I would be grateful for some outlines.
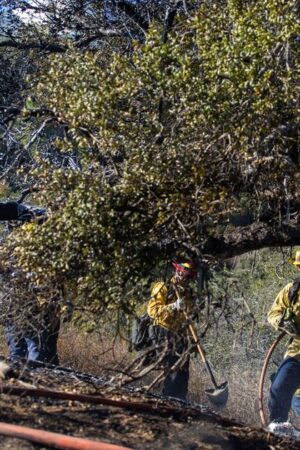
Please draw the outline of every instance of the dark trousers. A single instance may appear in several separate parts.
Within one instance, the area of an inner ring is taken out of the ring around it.
[[[164,381],[164,384],[162,392],[163,395],[178,398],[183,400],[187,400],[186,399],[188,392],[189,370],[189,358],[181,368],[173,371],[169,371]],[[170,354],[166,358],[168,369],[170,370],[173,365],[177,362],[180,356]]]
[[[45,333],[44,344],[44,361],[51,364],[55,365],[59,365],[59,361],[57,349],[57,344],[59,335],[59,331],[60,327],[58,324],[56,327],[49,331],[48,329]]]
[[[292,402],[292,400],[296,390],[300,387],[300,361],[291,357],[286,357],[279,367],[275,378],[271,386],[268,405],[270,414],[270,421],[279,422],[285,422],[287,421]]]
[[[178,334],[158,326],[154,326],[151,335],[151,340],[156,344],[160,344],[159,355],[161,351],[164,351],[163,346],[166,350],[166,355],[163,362],[167,373],[163,385],[162,394],[166,396],[174,397],[179,399],[186,400],[188,391],[189,371],[189,356],[186,357],[186,361],[173,371],[172,366],[176,364],[188,347],[186,339]],[[164,347],[165,343],[167,347]]]

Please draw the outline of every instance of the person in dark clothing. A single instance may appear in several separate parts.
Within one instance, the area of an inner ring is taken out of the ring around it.
[[[59,335],[61,320],[65,321],[70,320],[72,315],[71,302],[66,302],[63,297],[61,289],[50,289],[49,286],[36,285],[30,273],[25,274],[21,270],[6,274],[5,285],[8,286],[8,293],[6,301],[2,309],[6,309],[6,321],[5,328],[10,357],[13,361],[22,358],[33,361],[38,361],[58,365],[59,361],[57,349],[57,343]]]
[[[52,294],[51,300],[40,304],[40,317],[42,341],[42,354],[41,356],[43,361],[54,365],[58,365],[59,361],[57,347],[58,340],[61,322],[61,317],[62,309],[60,300],[59,295]]]
[[[8,201],[6,202],[0,202],[0,221],[16,221],[25,222],[29,221],[34,218],[41,217],[45,219],[46,215],[46,209],[38,207],[30,206],[24,204],[17,201]]]
[[[151,294],[151,298],[148,304],[148,314],[153,320],[152,334],[151,338],[154,344],[158,344],[166,353],[164,360],[165,365],[167,369],[167,374],[165,378],[162,393],[164,395],[185,400],[188,392],[189,370],[189,356],[187,351],[189,344],[188,333],[186,323],[186,315],[190,315],[194,309],[195,303],[192,298],[191,290],[188,284],[196,277],[196,273],[195,265],[191,262],[185,262],[181,263],[173,262],[175,273],[169,283],[161,282],[156,282],[153,286]],[[178,367],[174,367],[178,362]],[[165,342],[165,348],[162,347]]]
[[[24,299],[30,291],[30,287],[24,294],[23,301],[19,302],[16,296],[12,296],[13,305],[10,305],[7,322],[5,326],[5,334],[9,350],[9,356],[11,360],[26,359],[32,361],[38,361],[55,365],[59,364],[57,345],[60,327],[60,316],[61,308],[59,299],[55,296],[46,302],[40,302],[40,295],[36,295],[28,302]],[[20,292],[16,295],[20,296]]]
[[[24,205],[19,203],[16,201],[9,201],[5,202],[0,202],[0,221],[22,220],[29,219],[31,218],[33,214],[32,213],[29,208]]]
[[[5,278],[4,282],[10,285],[10,293],[7,300],[8,304],[5,323],[5,335],[9,350],[9,356],[12,361],[26,358],[27,360],[47,362],[47,363],[58,364],[57,347],[57,342],[59,330],[59,318],[52,312],[45,314],[42,308],[38,305],[37,294],[32,287],[29,282],[20,271],[12,270],[5,274]],[[14,221],[27,222],[36,217],[45,216],[46,212],[45,208],[30,207],[16,201],[8,201],[6,202],[0,202],[0,221]],[[25,295],[29,293],[32,302],[23,306],[23,310],[18,309],[16,298],[19,293],[14,288],[14,282],[19,276],[23,277],[21,281],[22,286],[26,290]]]

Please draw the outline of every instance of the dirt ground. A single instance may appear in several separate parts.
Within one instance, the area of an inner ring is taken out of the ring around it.
[[[129,409],[45,398],[22,397],[5,394],[0,395],[0,421],[37,428],[49,431],[122,445],[134,449],[215,450],[249,450],[264,449],[269,450],[300,449],[300,442],[276,437],[259,429],[249,428],[212,412],[200,405],[188,405],[129,390],[106,385],[103,379],[94,377],[84,376],[80,373],[71,371],[67,372],[40,367],[25,367],[13,365],[11,373],[1,382],[13,386],[30,386],[71,392],[96,394],[114,399],[144,402],[152,406],[159,406],[154,413],[148,412],[138,413]],[[23,450],[42,449],[46,447],[15,438],[0,437],[0,447],[5,450],[19,449]],[[164,406],[175,406],[177,413],[172,415],[166,414],[159,408]]]

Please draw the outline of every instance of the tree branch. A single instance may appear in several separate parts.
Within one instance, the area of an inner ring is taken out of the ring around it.
[[[41,50],[49,52],[58,52],[62,53],[66,51],[68,47],[57,44],[51,44],[44,42],[26,42],[28,43],[19,42],[12,40],[6,40],[0,42],[0,49],[1,47],[10,48],[16,48],[20,50],[29,50],[34,49]]]
[[[255,223],[245,227],[238,227],[230,233],[218,238],[213,237],[209,238],[203,249],[203,253],[210,253],[219,258],[225,259],[251,251],[266,248],[284,246],[294,246],[300,244],[300,225],[297,218],[287,224],[268,225],[264,223]]]
[[[231,232],[217,237],[213,236],[207,238],[206,242],[198,250],[205,255],[212,255],[213,257],[222,261],[251,251],[267,248],[285,246],[293,246],[300,245],[300,224],[297,217],[292,220],[289,224],[284,224],[270,225],[261,222],[242,227],[238,227]],[[155,243],[141,250],[142,254],[147,258],[151,258],[163,254],[174,255],[183,246],[190,250],[191,255],[195,253],[195,249],[186,244],[180,243],[174,240],[164,240],[159,243]]]

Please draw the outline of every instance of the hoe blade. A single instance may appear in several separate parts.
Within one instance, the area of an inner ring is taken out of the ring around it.
[[[226,381],[216,388],[208,389],[204,390],[208,398],[213,405],[219,409],[223,409],[226,406],[228,398],[228,382]]]

